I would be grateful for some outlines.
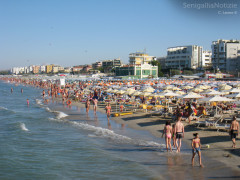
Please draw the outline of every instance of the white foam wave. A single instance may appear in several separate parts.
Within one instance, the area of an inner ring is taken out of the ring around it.
[[[9,110],[5,107],[0,106],[0,109],[5,110]]]
[[[39,99],[36,99],[36,103],[39,105],[43,105],[43,100]]]
[[[25,131],[29,131],[29,129],[27,129],[24,123],[20,123],[20,126],[21,130]]]
[[[68,115],[60,111],[56,111],[57,115],[57,119],[61,119],[68,116]]]
[[[55,112],[49,108],[50,107],[45,107],[45,109],[49,112]]]
[[[152,141],[141,140],[133,139],[129,137],[118,134],[111,130],[100,127],[93,126],[85,123],[76,122],[72,121],[70,121],[72,124],[76,126],[89,131],[93,131],[94,134],[90,134],[87,136],[92,137],[97,137],[110,139],[116,142],[121,143],[127,143],[136,145],[141,146],[148,146],[161,148],[166,146],[164,144],[160,144],[156,142]]]

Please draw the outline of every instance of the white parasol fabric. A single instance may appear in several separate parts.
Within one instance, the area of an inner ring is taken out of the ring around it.
[[[235,101],[235,100],[224,97],[218,96],[213,96],[215,97],[204,98],[199,101],[201,101],[216,102],[228,102]]]
[[[196,93],[191,92],[181,97],[184,99],[195,99],[204,98],[204,97]]]

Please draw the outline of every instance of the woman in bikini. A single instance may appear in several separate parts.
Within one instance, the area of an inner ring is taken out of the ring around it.
[[[192,155],[193,153],[192,158],[192,166],[194,166],[194,158],[196,154],[197,153],[199,157],[199,163],[201,167],[203,167],[201,159],[201,149],[200,151],[201,146],[200,139],[198,133],[193,134],[194,136],[194,138],[192,140]]]
[[[172,131],[172,127],[170,121],[167,121],[163,131],[162,138],[165,133],[166,148],[168,152],[168,148],[169,146],[171,152],[172,150],[171,143]]]

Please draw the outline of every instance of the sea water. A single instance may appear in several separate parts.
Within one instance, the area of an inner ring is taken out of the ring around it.
[[[191,152],[190,148],[184,145],[181,155],[175,152],[171,153],[166,152],[164,138],[156,138],[144,131],[137,131],[116,123],[112,120],[108,121],[106,115],[98,112],[95,115],[91,109],[88,115],[85,113],[85,109],[75,107],[69,108],[57,102],[51,102],[45,105],[41,95],[42,89],[0,82],[0,141],[1,145],[0,152],[0,179],[107,179],[190,179],[197,178],[204,179],[209,177],[218,177],[224,175],[228,177],[232,176],[236,177],[235,172],[221,166],[216,169],[212,160],[207,170],[196,168],[192,169],[190,164]],[[25,100],[29,99],[29,107]],[[221,173],[216,176],[216,171]],[[13,93],[9,90],[13,87]],[[23,87],[23,93],[20,92]]]

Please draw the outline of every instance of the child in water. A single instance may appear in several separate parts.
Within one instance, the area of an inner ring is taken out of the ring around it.
[[[201,159],[201,149],[200,151],[201,146],[200,139],[198,133],[193,134],[194,138],[192,140],[192,154],[193,152],[192,161],[192,166],[194,166],[194,158],[196,154],[197,153],[198,153],[199,159],[199,163],[201,167],[203,167]]]

